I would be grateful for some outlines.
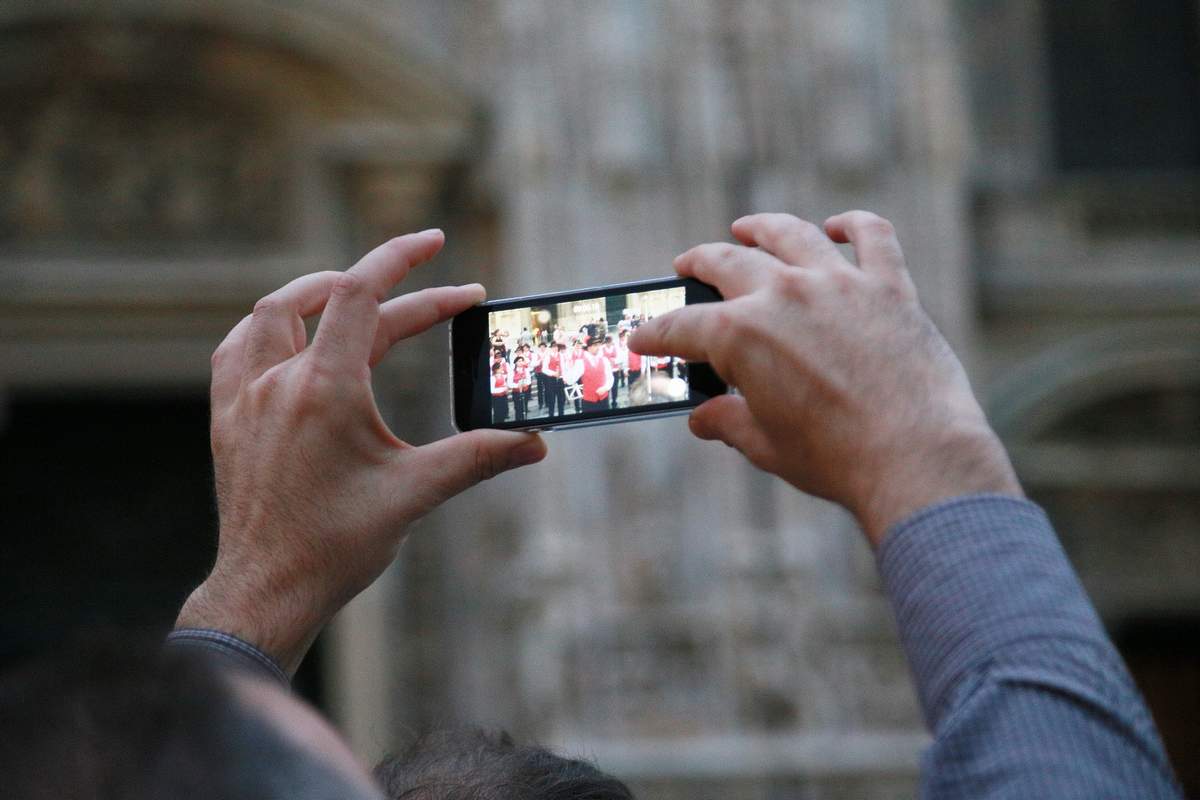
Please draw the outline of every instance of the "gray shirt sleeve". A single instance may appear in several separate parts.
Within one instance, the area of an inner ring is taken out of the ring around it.
[[[922,763],[922,798],[1181,798],[1155,726],[1121,659],[1106,634],[1042,510],[1031,502],[998,496],[980,495],[958,498],[926,508],[891,528],[878,552],[879,568],[897,618],[902,644],[913,671],[921,707],[935,738]]]

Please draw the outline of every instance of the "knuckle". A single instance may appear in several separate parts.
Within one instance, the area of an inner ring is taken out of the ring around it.
[[[864,234],[876,238],[894,238],[896,234],[893,224],[888,220],[872,212],[858,211],[855,214],[855,222]]]
[[[303,360],[297,365],[295,379],[297,388],[302,400],[306,398],[323,398],[334,388],[335,382],[334,375],[317,359],[309,358]]]
[[[228,345],[222,342],[213,352],[210,357],[210,366],[214,371],[220,368],[229,357]]]
[[[728,243],[709,243],[698,247],[691,251],[691,260],[693,267],[706,274],[712,270],[726,267],[735,262],[738,256],[738,248]]]
[[[714,308],[712,316],[714,331],[722,340],[730,335],[736,335],[743,327],[742,317],[726,304],[722,303]]]
[[[794,217],[789,217],[789,228],[795,235],[799,235],[806,239],[812,239],[824,236],[823,232],[813,223],[809,221]]]
[[[813,292],[813,277],[805,271],[797,269],[789,269],[780,273],[777,278],[777,290],[781,296],[790,301],[801,303],[806,303],[811,300]]]
[[[365,290],[365,283],[360,276],[352,272],[341,272],[333,283],[332,294],[348,297],[356,295]]]
[[[480,482],[490,480],[500,473],[502,467],[498,455],[485,446],[482,442],[476,442],[474,446],[474,470],[475,476]]]
[[[261,298],[255,303],[252,314],[253,317],[259,318],[272,315],[278,311],[280,307],[280,301],[277,295],[270,294]]]
[[[414,244],[409,235],[402,235],[391,238],[380,246],[380,254],[387,261],[406,267],[411,264]]]
[[[737,261],[740,257],[743,249],[730,243],[721,242],[723,243],[715,243],[709,246],[709,254],[711,259],[717,263],[727,264]]]
[[[831,286],[838,294],[843,296],[850,295],[858,289],[862,273],[852,268],[845,268],[831,270],[828,276],[828,280]]]
[[[675,325],[675,317],[670,313],[647,322],[639,331],[641,341],[653,347],[670,339]]]
[[[895,304],[907,302],[916,298],[915,288],[905,274],[886,274],[877,279],[877,290],[883,300],[890,304]]]
[[[281,388],[282,380],[278,369],[272,368],[244,386],[245,394],[250,403],[250,407],[258,409],[274,404]]]

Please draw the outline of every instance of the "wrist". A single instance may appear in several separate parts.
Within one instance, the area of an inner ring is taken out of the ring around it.
[[[921,445],[893,448],[893,457],[883,460],[886,466],[870,473],[873,478],[857,492],[858,499],[851,508],[873,547],[878,548],[891,527],[921,509],[958,496],[986,493],[1020,498],[1024,495],[1003,445],[984,419],[941,426],[938,431],[922,438]]]
[[[293,676],[311,645],[327,620],[314,612],[316,605],[288,591],[256,590],[247,578],[231,579],[215,568],[213,573],[195,589],[185,602],[176,621],[175,628],[199,628],[219,631],[233,635],[254,646],[275,660],[289,677]]]

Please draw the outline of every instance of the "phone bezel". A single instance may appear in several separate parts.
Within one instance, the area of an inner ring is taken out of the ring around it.
[[[722,297],[716,289],[699,281],[675,277],[653,279],[487,301],[463,312],[452,319],[450,326],[450,368],[453,426],[460,431],[480,429],[547,431],[685,414],[708,399],[728,392],[728,387],[707,363],[688,362],[688,380],[695,396],[681,401],[598,412],[588,412],[550,419],[512,420],[497,424],[491,423],[490,398],[485,380],[480,380],[480,363],[489,353],[487,315],[493,311],[589,299],[618,292],[631,293],[684,286],[686,304],[721,301]]]

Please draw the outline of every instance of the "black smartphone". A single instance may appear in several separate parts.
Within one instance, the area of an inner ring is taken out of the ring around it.
[[[456,316],[450,325],[453,423],[461,431],[483,428],[547,430],[586,426],[686,413],[708,399],[728,392],[727,386],[706,363],[688,363],[679,358],[646,356],[629,351],[627,340],[642,323],[688,304],[721,301],[721,295],[712,287],[692,279],[666,278],[485,302]]]

